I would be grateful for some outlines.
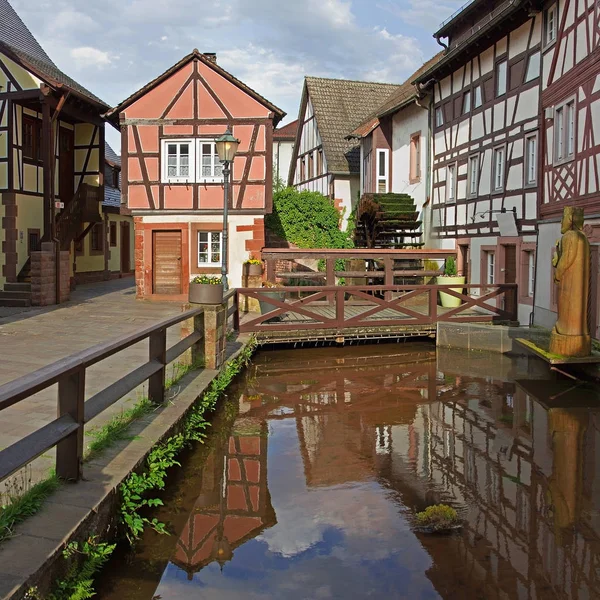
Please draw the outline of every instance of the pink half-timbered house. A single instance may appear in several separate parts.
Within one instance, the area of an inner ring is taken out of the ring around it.
[[[215,146],[215,139],[223,134],[228,126],[241,142],[232,169],[232,190],[229,209],[229,279],[232,286],[241,285],[242,261],[259,254],[264,244],[264,215],[272,210],[272,131],[285,113],[216,64],[215,54],[203,54],[194,50],[171,68],[128,98],[108,113],[109,118],[120,125],[122,136],[122,166],[123,194],[134,217],[137,297],[158,297],[185,298],[191,278],[200,273],[220,274],[222,254],[223,177]]]
[[[545,5],[542,37],[543,71],[541,101],[541,191],[539,198],[539,227],[537,277],[535,304],[535,323],[550,328],[556,319],[556,289],[553,283],[551,261],[555,243],[560,236],[560,221],[565,205],[575,205],[584,208],[586,220],[585,229],[592,244],[592,283],[590,324],[592,335],[600,340],[600,265],[598,249],[600,244],[600,4],[596,0],[561,0]]]

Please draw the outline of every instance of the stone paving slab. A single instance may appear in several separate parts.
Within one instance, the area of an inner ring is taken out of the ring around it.
[[[132,333],[175,315],[190,307],[181,303],[141,301],[136,299],[133,279],[122,279],[80,286],[72,294],[69,302],[57,306],[37,308],[15,314],[0,311],[0,385],[68,356],[100,343]],[[55,385],[3,411],[0,416],[0,449],[9,446],[57,417],[57,386]],[[86,373],[86,398],[101,390],[148,360],[148,341],[145,340],[89,368]],[[116,414],[128,408],[144,395],[147,388],[145,384],[105,411],[90,423],[91,428],[100,427]],[[47,476],[49,469],[54,466],[54,451],[50,451],[34,462],[28,475],[34,481]],[[182,338],[182,328],[187,336],[189,324],[183,323],[168,329],[167,345],[171,346]],[[173,364],[167,370],[167,379],[173,375]],[[0,493],[5,490],[0,484]]]

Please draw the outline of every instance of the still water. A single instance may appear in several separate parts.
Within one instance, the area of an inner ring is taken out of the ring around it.
[[[208,441],[188,455],[164,496],[165,506],[155,515],[169,526],[170,537],[147,532],[134,552],[117,555],[105,570],[98,590],[100,598],[134,600],[383,598],[438,599],[600,599],[600,404],[593,389],[550,374],[539,360],[441,350],[417,343],[406,344],[259,352],[248,372],[238,380],[214,422]],[[415,532],[414,513],[440,501],[455,506],[464,522],[462,530],[449,536],[431,535]]]

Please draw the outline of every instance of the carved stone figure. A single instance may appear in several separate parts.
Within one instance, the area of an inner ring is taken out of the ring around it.
[[[584,218],[583,209],[572,207],[565,207],[561,227],[562,238],[557,242],[557,248],[553,260],[555,271],[554,279],[558,285],[558,318],[551,335],[549,353],[565,356],[580,357],[591,355],[591,341],[588,325],[588,298],[590,279],[590,247],[588,239],[582,230]]]

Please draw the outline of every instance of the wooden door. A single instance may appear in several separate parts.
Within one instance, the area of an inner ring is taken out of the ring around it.
[[[72,130],[65,129],[64,127],[59,127],[59,196],[61,201],[68,204],[72,199],[74,195],[74,135]]]
[[[513,244],[504,246],[504,283],[517,283],[517,260],[516,245]],[[515,295],[509,295],[504,297],[505,298],[504,305],[504,310],[511,312],[516,312],[516,306],[513,306]]]
[[[182,238],[181,231],[155,231],[153,234],[153,293],[158,294],[163,294],[174,295],[182,293],[181,270],[182,244]]]
[[[130,262],[130,226],[128,222],[121,222],[121,228],[120,253],[121,260],[120,269],[122,273],[129,273],[131,269]]]

